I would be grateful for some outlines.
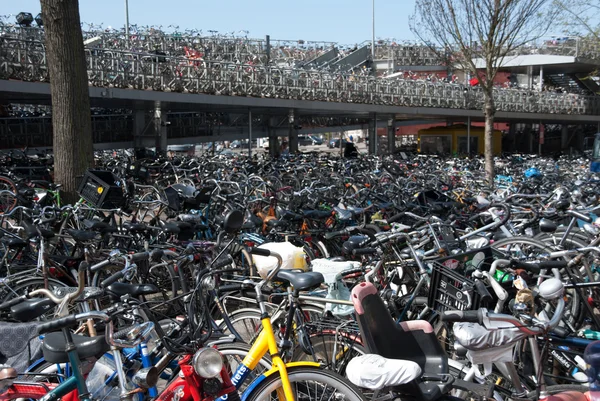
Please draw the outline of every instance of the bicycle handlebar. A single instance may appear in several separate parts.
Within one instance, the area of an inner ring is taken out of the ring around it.
[[[110,317],[106,313],[95,311],[91,311],[78,314],[71,315],[44,323],[38,326],[38,333],[42,334],[73,326],[80,321],[86,321],[90,319],[97,319],[106,322],[110,321]]]
[[[559,298],[556,305],[555,311],[550,321],[542,321],[527,315],[521,315],[520,318],[526,321],[530,325],[526,325],[518,318],[510,315],[498,313],[491,313],[485,308],[481,308],[475,311],[462,311],[458,310],[444,311],[440,316],[440,320],[448,322],[465,322],[478,323],[482,325],[488,330],[498,330],[502,327],[492,326],[489,322],[505,322],[509,324],[528,335],[541,335],[556,329],[562,318],[565,307],[565,302],[563,298]]]
[[[27,295],[28,298],[35,297],[33,296],[41,295],[53,301],[57,305],[61,304],[65,299],[67,303],[69,303],[77,298],[82,293],[84,289],[85,279],[85,274],[89,267],[88,262],[82,261],[79,266],[78,273],[78,282],[77,291],[73,293],[68,293],[63,297],[59,297],[50,291],[46,289],[38,289],[31,292]]]

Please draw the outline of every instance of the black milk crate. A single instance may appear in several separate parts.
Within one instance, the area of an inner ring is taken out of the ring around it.
[[[480,305],[480,294],[475,290],[473,280],[469,279],[454,271],[434,261],[431,277],[431,283],[428,300],[429,307],[438,312],[442,312],[448,310],[471,310],[478,309]]]
[[[110,171],[94,170],[88,170],[82,178],[78,191],[79,195],[89,203],[97,208],[110,209],[122,207],[125,203],[125,197],[118,177]]]
[[[489,246],[478,249],[476,249],[466,252],[437,259],[434,261],[458,273],[469,276],[476,269],[488,272],[494,260],[499,259],[508,259],[502,252],[496,250]]]

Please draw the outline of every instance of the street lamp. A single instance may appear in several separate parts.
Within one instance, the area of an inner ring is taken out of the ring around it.
[[[375,61],[375,0],[372,0],[372,58],[373,64]]]
[[[129,19],[128,4],[128,0],[125,0],[125,32],[127,43],[128,45],[129,43],[130,38],[129,35]]]

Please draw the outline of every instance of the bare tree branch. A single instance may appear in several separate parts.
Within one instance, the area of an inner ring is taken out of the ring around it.
[[[545,35],[561,9],[555,6],[555,1],[572,1],[570,0],[416,0],[414,15],[410,19],[411,30],[439,56],[446,58],[451,48],[452,63],[478,79],[484,95],[485,139],[486,174],[489,182],[493,184],[493,124],[495,112],[494,93],[494,80],[505,59],[521,47],[535,41]]]

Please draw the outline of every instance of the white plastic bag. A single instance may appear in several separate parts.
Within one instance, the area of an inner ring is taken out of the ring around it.
[[[266,243],[259,246],[258,248],[265,249],[278,253],[283,259],[282,269],[301,269],[306,270],[307,267],[303,248],[296,246],[289,242],[281,242],[279,243]],[[261,277],[265,279],[269,272],[277,267],[277,259],[272,257],[268,257],[253,255],[252,257],[253,263]]]
[[[328,290],[326,298],[346,301],[350,300],[350,291],[341,278],[341,273],[348,270],[360,267],[360,262],[346,261],[333,261],[326,259],[316,259],[311,261],[311,269],[316,272],[323,274]],[[331,311],[333,315],[340,317],[347,316],[354,312],[354,308],[350,305],[346,305],[326,303],[326,311]]]

